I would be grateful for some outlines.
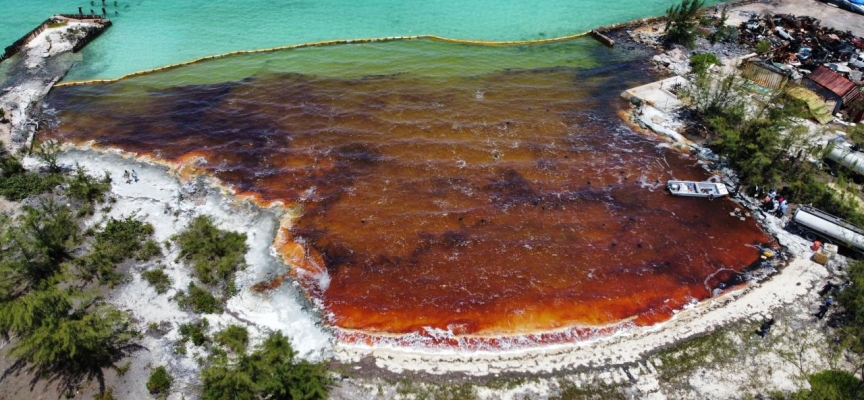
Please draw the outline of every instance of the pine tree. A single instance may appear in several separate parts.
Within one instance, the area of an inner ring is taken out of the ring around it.
[[[24,290],[33,287],[50,278],[59,271],[63,262],[71,259],[71,253],[78,235],[78,222],[68,207],[55,203],[52,199],[43,201],[36,207],[24,207],[25,214],[17,221],[17,226],[9,226],[0,239],[2,255],[0,270],[12,274],[4,278],[12,283],[7,282],[9,290]],[[14,282],[25,286],[15,288]]]
[[[699,11],[704,5],[704,0],[682,0],[681,4],[668,7],[666,14],[667,19],[666,28],[666,39],[668,42],[681,44],[691,48],[694,46],[696,35],[695,29],[698,23],[698,17]]]
[[[55,376],[73,380],[86,376],[91,377],[100,373],[102,368],[109,367],[125,355],[137,333],[132,329],[129,315],[111,306],[102,305],[92,310],[79,310],[67,317],[51,321],[45,321],[29,334],[20,336],[9,353],[31,365],[41,376]]]
[[[308,400],[326,399],[332,382],[324,365],[310,363],[304,360],[295,360],[296,354],[287,338],[277,331],[269,336],[263,343],[257,346],[252,354],[239,354],[233,362],[225,352],[217,352],[210,360],[210,365],[202,370],[202,399],[209,400],[234,399],[256,399],[260,398],[275,399]]]

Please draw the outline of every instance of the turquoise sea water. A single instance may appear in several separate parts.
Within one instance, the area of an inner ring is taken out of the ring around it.
[[[582,32],[594,27],[662,14],[676,0],[621,0],[614,2],[594,0],[549,0],[542,2],[526,0],[480,0],[450,1],[381,0],[377,1],[337,0],[253,0],[237,1],[215,0],[118,0],[116,8],[113,0],[107,0],[105,8],[115,25],[84,50],[86,62],[74,68],[66,79],[110,78],[139,70],[153,68],[213,54],[326,40],[431,34],[454,38],[503,41],[551,38]],[[76,13],[80,5],[87,14],[91,9],[101,13],[102,0],[74,0],[2,1],[0,7],[6,14],[0,24],[0,43],[6,46],[54,13]]]

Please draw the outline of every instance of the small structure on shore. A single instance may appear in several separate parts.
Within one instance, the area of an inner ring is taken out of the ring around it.
[[[826,105],[832,114],[838,112],[840,108],[853,102],[860,96],[860,92],[856,84],[837,73],[823,66],[819,66],[803,80],[804,86],[818,94],[825,99]]]

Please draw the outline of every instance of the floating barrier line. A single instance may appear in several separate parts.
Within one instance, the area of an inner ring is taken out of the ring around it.
[[[214,59],[237,55],[262,53],[296,49],[329,46],[333,45],[415,40],[420,40],[424,39],[449,43],[486,46],[510,46],[543,44],[566,41],[580,38],[589,35],[591,30],[577,34],[553,38],[517,41],[492,41],[448,38],[434,35],[424,35],[402,36],[358,39],[344,39],[314,42],[252,50],[242,50],[197,58],[189,61],[172,64],[156,68],[133,72],[113,79],[98,79],[79,81],[62,82],[54,85],[56,87],[72,86],[93,84],[112,83],[130,78],[190,65]]]

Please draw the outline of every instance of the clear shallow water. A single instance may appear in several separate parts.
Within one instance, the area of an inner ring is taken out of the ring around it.
[[[374,2],[350,0],[301,0],[287,1],[265,0],[228,1],[224,0],[119,0],[115,8],[113,0],[108,0],[106,8],[115,25],[84,50],[86,62],[74,68],[66,79],[110,78],[140,70],[153,68],[214,54],[326,40],[431,34],[454,38],[503,41],[551,38],[578,33],[599,26],[660,14],[676,0],[621,0],[614,2],[594,0],[549,0],[542,3],[528,0],[486,0],[444,1],[379,0]],[[1,0],[0,7],[7,14],[0,23],[0,44],[8,45],[51,15],[57,13],[77,13],[78,6],[101,13],[101,1],[67,0],[12,1]]]

